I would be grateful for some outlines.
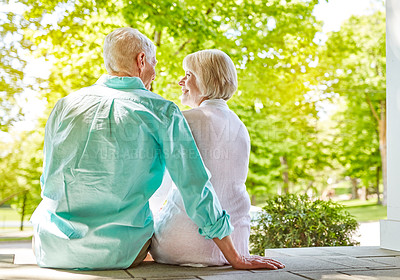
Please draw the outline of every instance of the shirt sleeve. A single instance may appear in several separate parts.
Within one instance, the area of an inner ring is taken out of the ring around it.
[[[56,127],[56,121],[58,117],[59,113],[61,100],[59,100],[54,107],[50,114],[45,127],[45,133],[43,151],[43,158],[44,156],[43,165],[43,172],[40,178],[40,182],[42,189],[44,186],[45,178],[47,178],[48,172],[48,165],[52,158],[52,154],[53,150],[52,147],[52,143],[54,140],[54,131]]]
[[[167,168],[170,174],[172,179],[179,190],[183,199],[185,209],[188,215],[199,227],[199,233],[207,239],[217,238],[221,239],[231,234],[234,229],[230,222],[230,217],[226,211],[222,209],[218,198],[210,181],[211,176],[204,164],[188,125],[180,110],[174,105],[171,109],[169,116],[170,118],[161,135],[161,145]]]

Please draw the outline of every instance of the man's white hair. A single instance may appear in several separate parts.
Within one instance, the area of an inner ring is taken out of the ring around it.
[[[104,43],[103,54],[105,66],[109,74],[116,73],[124,73],[130,75],[136,62],[136,57],[140,52],[144,52],[148,60],[149,59],[156,56],[156,47],[148,38],[136,29],[128,27],[118,28],[106,36]]]
[[[228,55],[222,51],[214,49],[207,50],[204,50],[193,53],[185,57],[183,61],[183,70],[192,72],[195,76],[201,93],[203,97],[207,97],[209,99],[221,99],[228,100],[232,97],[238,86],[236,69],[234,64]]]

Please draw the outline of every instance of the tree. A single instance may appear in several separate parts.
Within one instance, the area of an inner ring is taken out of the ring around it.
[[[4,132],[8,131],[10,125],[21,119],[22,115],[21,108],[18,107],[17,102],[18,95],[23,91],[23,81],[24,75],[23,70],[26,65],[26,61],[23,57],[24,51],[30,47],[29,41],[23,39],[23,36],[21,30],[27,26],[27,21],[19,14],[8,11],[7,12],[1,11],[0,14],[0,39],[0,49],[1,47],[0,60],[0,129]],[[2,2],[1,6],[5,6]]]
[[[346,175],[356,178],[361,178],[365,181],[375,181],[376,168],[382,167],[382,173],[384,189],[383,204],[386,204],[386,89],[385,20],[384,12],[377,12],[373,15],[361,16],[354,16],[342,25],[340,31],[330,34],[320,60],[323,76],[319,78],[321,83],[326,87],[325,93],[337,92],[346,103],[346,110],[342,111],[342,116],[338,117],[340,133],[337,138],[341,147],[338,158],[347,169]],[[377,162],[376,153],[379,149],[381,163]]]
[[[381,168],[381,157],[379,151],[379,142],[378,135],[375,124],[371,122],[369,105],[366,102],[361,104],[354,104],[350,102],[345,97],[341,109],[333,116],[333,120],[337,122],[336,129],[336,134],[333,139],[336,144],[333,148],[333,158],[337,160],[344,168],[343,175],[349,177],[352,187],[352,194],[353,198],[358,198],[358,188],[361,187],[365,190],[364,194],[366,195],[368,189],[375,189],[376,176],[377,168]]]
[[[36,145],[37,141],[37,132],[23,133],[19,133],[12,129],[13,125],[24,118],[23,111],[18,103],[18,99],[22,98],[22,94],[25,89],[34,87],[25,81],[25,76],[24,69],[27,64],[27,53],[31,50],[32,46],[31,42],[23,37],[23,30],[28,27],[29,21],[22,16],[24,5],[17,3],[10,3],[6,0],[0,4],[2,9],[0,13],[0,21],[1,25],[0,32],[1,39],[0,44],[1,49],[0,58],[0,126],[1,130],[0,153],[0,206],[4,204],[10,204],[19,210],[24,209],[26,214],[29,215],[37,205],[40,197],[39,179],[41,167],[41,162],[40,147]]]
[[[25,15],[35,26],[26,29],[26,37],[39,47],[35,54],[55,59],[48,87],[44,92],[51,109],[56,100],[79,88],[90,85],[105,71],[101,59],[103,38],[113,29],[123,26],[136,27],[154,41],[157,46],[158,76],[153,85],[153,91],[177,102],[180,92],[177,82],[183,73],[181,65],[183,59],[188,53],[207,48],[218,48],[228,53],[237,66],[239,81],[239,91],[230,103],[231,108],[237,112],[249,129],[252,142],[252,149],[248,189],[253,194],[263,191],[276,191],[276,185],[286,181],[286,185],[313,180],[313,171],[322,160],[314,158],[317,146],[315,134],[316,111],[313,101],[304,99],[304,94],[310,90],[306,82],[314,70],[312,66],[317,45],[314,41],[315,33],[320,30],[320,25],[311,13],[318,0],[284,2],[275,0],[264,3],[257,0],[248,0],[241,2],[233,0],[213,1],[147,1],[143,0],[135,1],[44,1],[22,0],[29,8]],[[45,20],[51,13],[57,13],[56,23],[48,24]]]
[[[237,112],[248,128],[252,141],[250,166],[247,184],[253,184],[252,188],[248,188],[251,193],[255,195],[280,192],[285,193],[303,191],[309,188],[317,189],[318,171],[324,168],[327,163],[326,155],[324,149],[325,143],[321,142],[318,136],[320,130],[317,125],[317,117],[312,103],[308,103],[304,101],[303,105],[298,104],[297,106],[270,104],[258,112],[253,108],[236,108]]]
[[[15,135],[16,139],[11,142],[0,142],[0,146],[3,152],[0,163],[0,206],[6,203],[11,205],[24,216],[29,216],[33,211],[41,200],[40,195],[40,185],[39,180],[42,170],[42,159],[43,133],[35,131],[25,132]]]

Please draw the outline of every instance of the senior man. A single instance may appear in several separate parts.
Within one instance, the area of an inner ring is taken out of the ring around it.
[[[151,83],[155,79],[156,49],[153,43],[136,29],[120,28],[109,34],[104,41],[104,60],[108,75],[104,75],[93,85],[77,91],[58,101],[50,115],[45,128],[44,161],[44,171],[41,177],[43,199],[32,217],[34,228],[34,249],[38,265],[44,267],[87,270],[98,269],[124,269],[139,264],[147,254],[153,233],[153,220],[148,201],[160,185],[166,167],[182,195],[188,215],[199,227],[200,234],[215,241],[233,267],[238,269],[263,268],[277,269],[282,268],[282,264],[273,260],[256,256],[245,258],[237,254],[229,236],[232,231],[228,214],[222,210],[209,179],[209,175],[202,161],[187,123],[176,105],[149,91]]]

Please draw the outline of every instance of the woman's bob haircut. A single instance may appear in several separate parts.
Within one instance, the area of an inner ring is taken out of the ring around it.
[[[120,73],[131,74],[134,68],[135,60],[137,56],[140,52],[144,52],[148,59],[156,56],[156,47],[148,38],[136,29],[128,27],[123,28],[119,28],[108,34],[105,39],[104,42],[103,54],[105,66],[109,74],[116,73]]]
[[[229,100],[237,89],[237,72],[234,64],[228,55],[222,51],[214,49],[210,49],[208,50],[204,50],[193,53],[185,57],[183,61],[183,67],[185,71],[188,71],[195,75],[201,94],[208,99],[218,99]]]

